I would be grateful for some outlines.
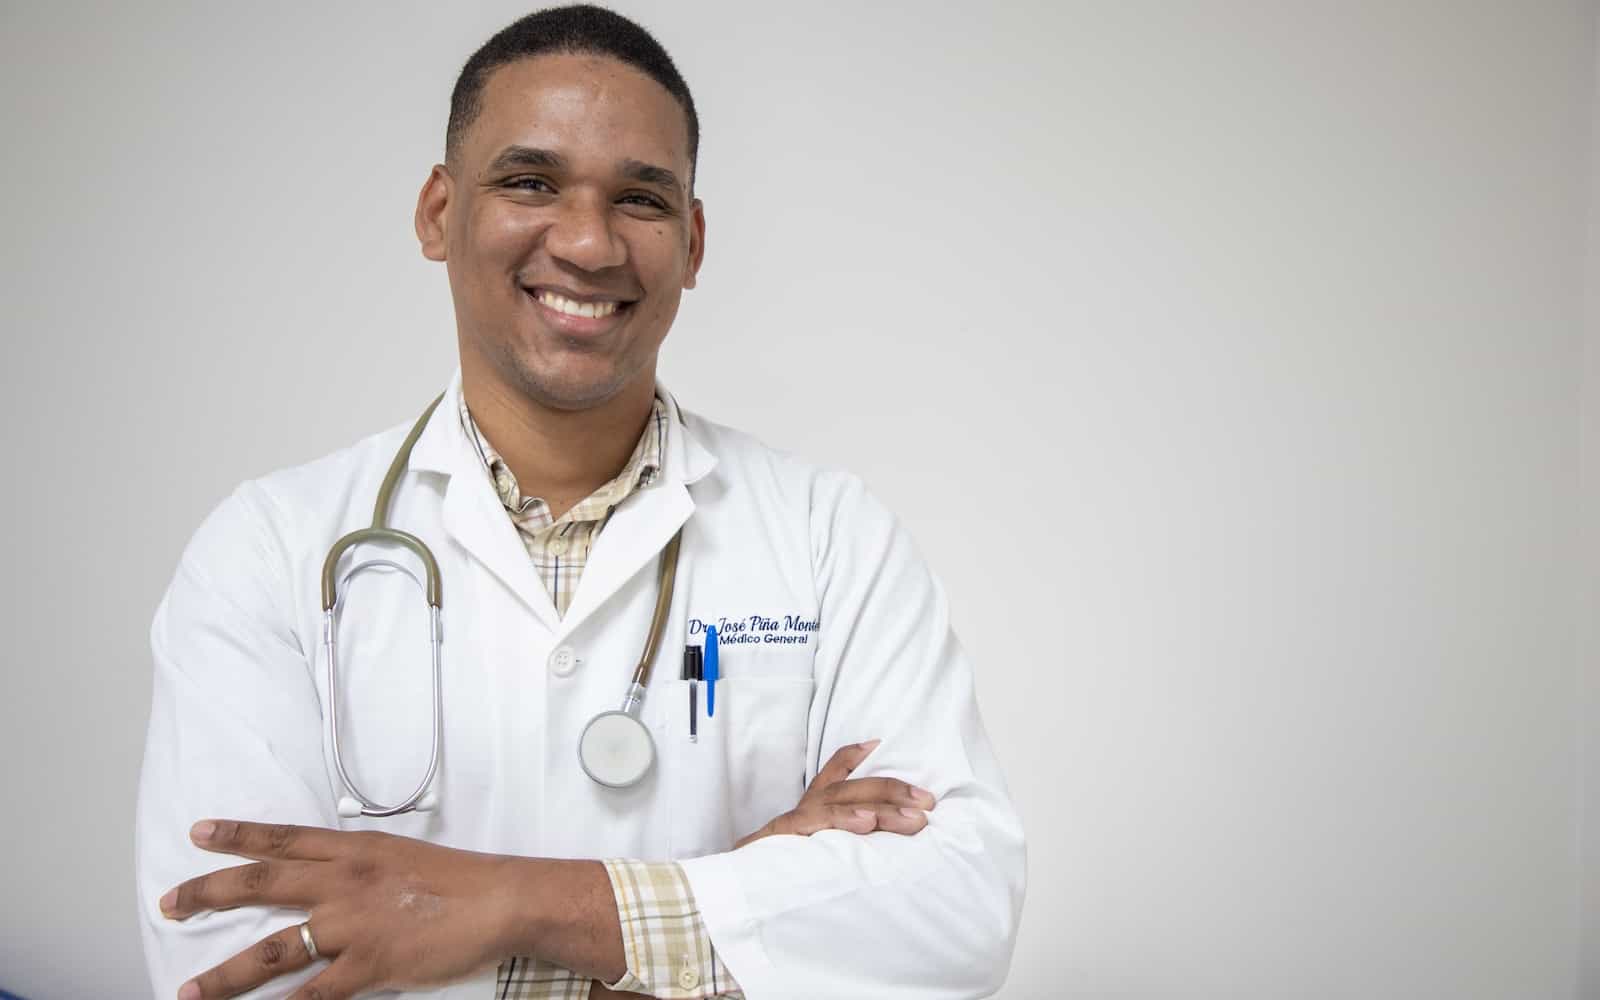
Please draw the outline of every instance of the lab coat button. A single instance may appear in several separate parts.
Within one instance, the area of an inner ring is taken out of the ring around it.
[[[577,665],[577,658],[572,648],[568,646],[562,646],[555,650],[549,658],[549,668],[553,674],[564,677],[570,675]]]
[[[678,984],[681,989],[688,990],[694,989],[700,983],[700,977],[698,971],[690,965],[686,964],[680,969],[678,976]]]

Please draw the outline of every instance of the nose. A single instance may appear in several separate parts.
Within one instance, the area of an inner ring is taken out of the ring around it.
[[[621,265],[627,260],[627,247],[613,228],[609,203],[602,197],[582,196],[563,199],[545,236],[546,250],[554,256],[584,271],[596,271]]]

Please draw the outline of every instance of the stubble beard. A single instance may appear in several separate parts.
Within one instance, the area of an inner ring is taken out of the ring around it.
[[[581,411],[602,405],[620,393],[637,377],[644,366],[621,358],[604,370],[585,375],[549,370],[531,363],[529,358],[504,339],[491,345],[492,363],[509,389],[547,409],[563,411]]]

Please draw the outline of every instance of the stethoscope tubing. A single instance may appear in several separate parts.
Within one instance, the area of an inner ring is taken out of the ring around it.
[[[356,784],[343,759],[339,727],[338,686],[338,661],[336,633],[338,604],[324,613],[324,645],[327,661],[328,707],[334,763],[342,783],[361,808],[354,814],[375,817],[388,817],[419,808],[437,772],[442,742],[442,620],[440,607],[429,605],[430,621],[432,730],[430,756],[424,776],[410,795],[398,804],[386,807],[366,795]],[[400,571],[425,591],[423,583],[404,567],[390,560],[374,559],[352,568],[341,581],[341,594],[348,591],[344,586],[356,573],[376,565]],[[352,811],[341,801],[341,814]]]
[[[327,659],[328,711],[335,768],[350,797],[340,799],[340,815],[384,817],[430,807],[424,800],[438,770],[442,740],[442,587],[438,562],[425,543],[414,535],[386,526],[392,499],[415,444],[445,394],[441,393],[421,414],[393,458],[378,492],[371,526],[347,533],[335,542],[324,559],[321,576],[324,646]],[[338,694],[337,615],[349,580],[359,571],[376,566],[399,570],[418,585],[429,608],[433,711],[430,759],[423,778],[409,796],[398,804],[385,806],[359,790],[344,760],[339,727]],[[599,713],[585,728],[585,733],[603,717],[620,714],[631,720],[647,748],[645,763],[636,773],[617,781],[605,780],[584,756],[585,739],[579,739],[579,763],[591,778],[608,787],[622,788],[637,784],[650,770],[655,758],[653,740],[640,718],[641,706],[672,603],[682,536],[681,525],[666,545],[659,560],[656,600],[646,641],[619,710]],[[424,568],[424,580],[394,561],[375,559],[355,566],[340,579],[336,579],[338,561],[351,547],[365,543],[399,544],[417,556]]]

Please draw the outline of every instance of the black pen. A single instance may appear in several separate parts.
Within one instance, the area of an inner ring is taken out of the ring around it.
[[[690,742],[697,742],[698,698],[698,682],[702,679],[703,673],[702,647],[696,646],[693,650],[693,662],[690,689]]]
[[[697,742],[697,728],[698,702],[697,683],[701,677],[701,646],[685,646],[683,678],[689,681],[689,738],[691,742]]]

